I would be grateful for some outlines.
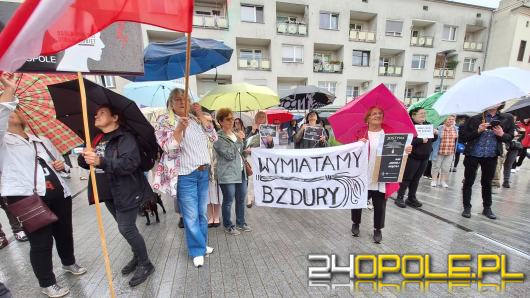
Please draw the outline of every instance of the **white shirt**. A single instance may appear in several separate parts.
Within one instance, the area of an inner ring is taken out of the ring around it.
[[[368,137],[370,145],[369,148],[369,158],[368,162],[369,176],[369,183],[368,190],[373,190],[385,193],[386,189],[385,188],[385,183],[373,182],[373,178],[376,158],[377,156],[377,150],[379,143],[380,138],[384,136],[384,130],[380,130],[382,131],[376,132],[368,131]]]
[[[184,133],[184,135],[180,144],[181,151],[179,175],[188,175],[195,171],[199,166],[203,165],[210,164],[210,157],[208,149],[208,137],[204,131],[202,125],[190,117],[189,124]]]

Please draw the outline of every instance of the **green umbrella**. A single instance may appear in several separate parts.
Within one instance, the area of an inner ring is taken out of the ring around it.
[[[203,97],[199,102],[200,105],[210,110],[217,110],[221,108],[229,108],[233,111],[244,111],[263,110],[279,104],[279,98],[277,94],[267,87],[254,85],[246,83],[236,83],[238,84],[225,85],[221,85],[212,90]]]
[[[433,106],[437,101],[443,93],[437,92],[422,100],[411,105],[408,109],[409,113],[413,109],[417,108],[421,108],[425,109],[427,116],[427,121],[433,124],[435,127],[441,125],[445,120],[447,116],[440,116],[433,108]]]

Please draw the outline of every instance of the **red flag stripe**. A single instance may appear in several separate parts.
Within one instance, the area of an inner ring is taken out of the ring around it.
[[[41,0],[26,0],[15,12],[15,13],[8,23],[9,25],[4,28],[0,33],[0,57],[2,57],[8,49],[18,35],[22,29],[24,25],[32,14],[35,9],[39,4]],[[17,24],[12,26],[11,23]]]

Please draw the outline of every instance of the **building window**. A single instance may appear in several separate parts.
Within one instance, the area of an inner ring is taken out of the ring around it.
[[[368,0],[362,0],[363,3],[368,3]]]
[[[442,39],[448,41],[456,41],[457,29],[458,28],[454,26],[444,25]]]
[[[355,66],[369,66],[370,56],[370,51],[361,51],[355,50],[353,51],[352,60],[352,65]]]
[[[477,60],[476,58],[465,58],[464,60],[463,67],[463,71],[466,72],[475,72],[475,67]]]
[[[113,76],[107,76],[99,75],[101,76],[96,76],[96,82],[106,88],[112,89],[116,88],[115,77]]]
[[[397,84],[391,84],[385,83],[384,85],[394,94],[395,94],[397,86]]]
[[[442,89],[444,90],[441,92],[446,92],[449,87],[450,86],[444,85]],[[435,87],[435,93],[440,92],[440,86],[436,86],[438,87]]]
[[[333,81],[319,81],[318,83],[318,87],[321,88],[328,90],[330,93],[335,94],[336,90],[336,86],[337,82]]]
[[[241,21],[248,22],[263,23],[264,21],[264,17],[263,6],[243,5],[241,5]]]
[[[427,56],[425,55],[413,55],[412,58],[412,63],[411,68],[414,69],[425,69],[426,67],[426,62]]]
[[[525,54],[526,42],[525,40],[521,40],[519,50],[518,52],[517,61],[523,61],[524,55]]]
[[[477,18],[481,18],[482,17],[481,13],[477,13],[476,16]]]
[[[287,63],[303,63],[303,46],[293,45],[282,45],[282,62]]]
[[[338,30],[338,19],[339,15],[335,13],[324,12],[320,12],[320,29]]]
[[[358,86],[354,86],[348,85],[346,91],[346,95],[347,101],[350,101],[356,98],[360,95],[360,87]]]
[[[530,25],[530,21],[526,21],[526,27],[528,28]]]
[[[353,23],[351,24],[350,25],[350,30],[358,31],[362,31],[362,24],[357,24]]]
[[[387,20],[386,23],[386,27],[385,31],[387,36],[402,36],[403,22],[404,21],[391,20]]]
[[[423,10],[426,11],[428,11],[429,7],[427,6],[423,6]]]

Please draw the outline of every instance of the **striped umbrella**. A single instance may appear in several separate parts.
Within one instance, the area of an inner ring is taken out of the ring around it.
[[[19,100],[18,108],[22,113],[27,123],[29,131],[34,134],[46,136],[54,145],[61,154],[66,154],[72,149],[79,146],[84,143],[74,132],[61,122],[57,120],[54,106],[47,88],[48,85],[58,83],[69,80],[76,79],[76,75],[46,74],[37,74],[24,73],[20,74],[16,74],[17,78],[17,86],[16,95]]]

